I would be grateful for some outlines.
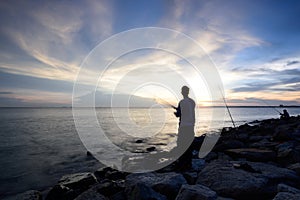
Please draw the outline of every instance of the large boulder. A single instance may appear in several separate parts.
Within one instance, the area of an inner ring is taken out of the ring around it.
[[[196,185],[182,185],[182,186],[176,198],[176,200],[215,200],[217,199],[217,195],[216,192],[205,186],[198,184]]]
[[[27,191],[23,193],[17,195],[14,199],[17,200],[42,200],[42,196],[40,192],[35,190],[31,190]]]
[[[288,192],[294,194],[300,194],[300,190],[298,189],[285,184],[278,184],[277,188],[278,192]]]
[[[232,163],[224,161],[216,161],[210,163],[199,173],[198,178],[196,183],[205,185],[215,191],[222,196],[236,198],[251,197],[255,197],[263,195],[265,191],[261,190],[267,185],[268,179],[261,176],[257,176],[256,174],[245,171],[241,169],[235,169]]]
[[[299,184],[299,178],[294,171],[263,163],[230,161],[216,161],[208,164],[199,174],[196,183],[205,185],[215,191],[222,196],[241,199],[242,198],[253,198],[262,197],[269,198],[275,195],[277,191],[277,183],[285,183],[295,185]]]
[[[214,151],[223,151],[227,149],[229,149],[244,148],[245,146],[246,145],[242,142],[238,140],[231,139],[229,140],[225,140],[217,143],[214,148]]]
[[[289,165],[288,168],[289,169],[293,170],[294,171],[299,175],[300,175],[300,163],[294,163],[296,164]]]
[[[98,191],[93,188],[89,189],[84,192],[75,198],[74,200],[108,200],[108,198],[107,198],[103,195],[98,192]]]
[[[128,194],[127,197],[128,200],[163,200],[167,200],[166,196],[163,195],[155,191],[150,187],[142,183],[137,183]]]
[[[181,185],[187,183],[185,179],[182,174],[174,173],[175,172],[172,172],[168,173],[143,173],[131,174],[126,177],[125,183],[126,189],[126,193],[128,194],[132,193],[133,190],[135,185],[139,184],[143,184],[150,187],[157,192],[163,195],[168,196],[169,199],[173,199],[177,196],[176,195],[180,189]]]
[[[275,160],[276,156],[276,154],[274,151],[268,150],[259,149],[253,148],[241,148],[237,149],[227,149],[225,152],[230,156],[234,158],[245,158],[250,161],[260,161],[264,162],[267,161],[271,161]]]
[[[274,198],[273,200],[299,200],[300,198],[300,194],[294,194],[286,192],[279,192]]]
[[[85,172],[87,173],[79,173],[67,175],[63,176],[58,183],[58,184],[53,187],[48,193],[46,197],[46,200],[50,200],[69,199],[73,199],[79,195],[81,193],[86,190],[92,185],[96,183],[96,179],[94,175],[91,173]]]

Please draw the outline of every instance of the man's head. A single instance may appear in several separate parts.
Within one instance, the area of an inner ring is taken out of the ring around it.
[[[183,96],[184,97],[188,97],[189,92],[189,88],[187,86],[183,86],[181,89],[181,93]]]

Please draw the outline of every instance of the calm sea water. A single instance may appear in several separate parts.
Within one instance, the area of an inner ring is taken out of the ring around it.
[[[16,194],[31,189],[43,190],[55,184],[63,174],[92,171],[103,165],[91,157],[86,157],[86,150],[80,140],[75,127],[71,108],[0,108],[0,115],[0,198]],[[110,136],[114,142],[122,144],[126,141],[126,136],[122,137],[122,130],[141,138],[147,134],[151,134],[156,131],[160,132],[159,136],[154,139],[153,143],[161,143],[159,148],[168,149],[176,136],[178,121],[173,115],[172,109],[147,109],[143,108],[129,109],[120,108],[114,109],[113,116],[110,108],[100,108],[96,110],[98,118],[102,127]],[[212,108],[202,108],[197,109],[198,117],[196,135],[217,131],[225,126],[233,126],[227,112],[223,115],[224,109],[220,108],[215,108],[215,115],[212,115],[213,111]],[[271,118],[279,118],[278,114],[273,108],[231,108],[230,110],[236,124],[239,125],[256,120]],[[287,108],[291,115],[300,115],[300,108]],[[131,143],[125,143],[128,147]]]

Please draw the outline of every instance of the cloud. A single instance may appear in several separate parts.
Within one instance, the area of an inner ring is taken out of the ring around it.
[[[1,29],[1,33],[7,38],[14,42],[15,45],[20,48],[23,52],[11,57],[7,57],[1,60],[0,67],[1,70],[9,73],[31,75],[29,76],[60,80],[73,81],[78,71],[81,62],[91,49],[101,40],[109,36],[112,32],[112,12],[111,6],[108,1],[88,1],[84,3],[52,2],[37,3],[29,1],[25,4],[17,2],[8,3],[4,5],[5,13],[12,13],[12,17],[3,19],[4,25]]]
[[[297,64],[300,62],[298,61],[289,61],[289,63],[288,61],[286,65],[288,65],[286,66]]]
[[[13,94],[13,92],[0,92],[0,95],[7,94]]]

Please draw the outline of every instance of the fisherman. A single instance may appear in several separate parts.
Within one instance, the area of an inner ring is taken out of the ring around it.
[[[174,112],[175,116],[179,118],[179,127],[177,141],[177,149],[180,153],[184,152],[182,156],[177,160],[178,168],[184,169],[183,168],[187,169],[191,167],[192,157],[192,148],[190,147],[192,142],[193,142],[194,137],[195,111],[195,103],[193,99],[189,98],[189,89],[186,85],[181,88],[181,94],[183,95],[183,99],[179,102],[178,107],[172,107],[177,110]]]
[[[288,119],[290,116],[286,109],[284,109],[282,114],[281,112],[280,115],[280,119]]]

